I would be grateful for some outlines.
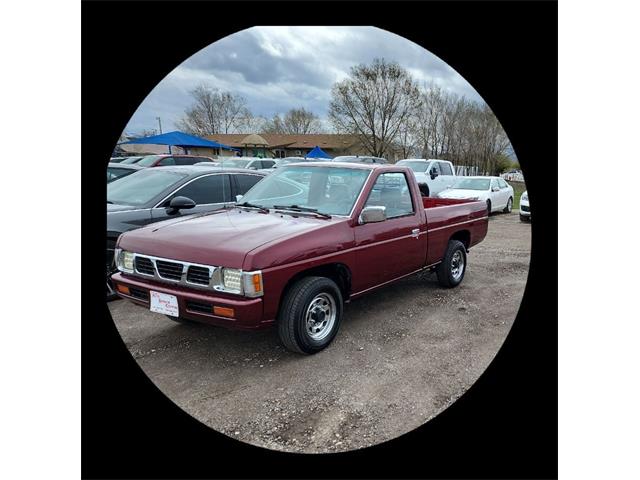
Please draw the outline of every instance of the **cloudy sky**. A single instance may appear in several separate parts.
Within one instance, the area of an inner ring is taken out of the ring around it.
[[[125,132],[134,133],[158,128],[156,117],[161,117],[164,132],[175,130],[174,121],[178,120],[192,101],[189,92],[198,85],[205,84],[246,97],[248,107],[254,114],[270,118],[277,113],[283,113],[292,108],[304,107],[324,119],[327,115],[332,84],[348,76],[350,67],[362,63],[369,63],[377,57],[397,62],[406,69],[420,82],[435,82],[447,89],[481,102],[481,98],[471,85],[446,63],[418,45],[390,32],[373,27],[255,27],[237,33],[216,42],[196,53],[179,65],[153,89],[137,110],[126,127]]]

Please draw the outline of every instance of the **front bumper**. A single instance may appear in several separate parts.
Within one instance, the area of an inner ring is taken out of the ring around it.
[[[531,214],[530,210],[529,205],[528,203],[521,203],[520,206],[519,212],[521,216],[530,216]]]
[[[151,281],[136,278],[117,272],[111,278],[114,289],[119,296],[144,306],[149,307],[150,290],[173,295],[177,297],[180,317],[189,320],[234,329],[253,330],[267,327],[272,325],[274,321],[263,321],[263,303],[262,298],[230,298],[213,293]],[[220,316],[213,313],[213,306],[233,309],[234,314],[232,318]],[[129,288],[130,294],[126,295],[118,290],[118,284]]]

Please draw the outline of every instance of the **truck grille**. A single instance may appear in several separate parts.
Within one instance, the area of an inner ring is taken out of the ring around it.
[[[209,285],[210,279],[210,272],[209,268],[197,266],[189,266],[187,274],[187,282],[203,285]]]
[[[160,260],[156,260],[156,265],[158,272],[159,276],[168,279],[177,281],[181,280],[183,268],[183,264],[181,263],[172,262]]]
[[[135,270],[139,273],[147,275],[153,276],[155,272],[153,264],[149,258],[143,257],[135,257]]]

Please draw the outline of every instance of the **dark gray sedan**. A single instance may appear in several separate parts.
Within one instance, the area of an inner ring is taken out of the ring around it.
[[[108,278],[113,270],[113,255],[117,238],[124,232],[155,222],[179,216],[215,210],[234,203],[237,195],[243,195],[254,185],[264,177],[264,173],[243,169],[222,168],[195,166],[179,166],[146,168],[111,183],[107,183],[107,272]],[[113,298],[114,294],[107,278],[107,298]]]

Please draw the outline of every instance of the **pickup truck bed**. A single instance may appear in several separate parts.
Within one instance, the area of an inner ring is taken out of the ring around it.
[[[154,299],[171,304],[167,314],[177,321],[196,321],[230,328],[253,329],[277,325],[282,342],[290,349],[302,353],[314,353],[326,347],[336,334],[341,320],[344,302],[424,269],[434,269],[442,286],[454,287],[463,280],[469,249],[485,238],[488,224],[485,202],[422,197],[412,170],[399,166],[317,162],[284,166],[258,183],[242,198],[254,202],[271,200],[258,194],[275,182],[288,182],[303,193],[317,187],[321,197],[330,200],[332,188],[341,196],[348,190],[346,181],[337,182],[341,175],[353,183],[353,170],[359,170],[360,186],[352,193],[350,213],[326,215],[293,208],[288,210],[272,206],[283,205],[281,198],[267,208],[256,208],[254,203],[186,219],[169,220],[121,234],[116,251],[119,272],[111,277],[119,295],[161,313],[166,313],[153,305]],[[293,171],[297,179],[312,178],[306,187],[285,177]],[[323,324],[326,335],[311,331]]]

